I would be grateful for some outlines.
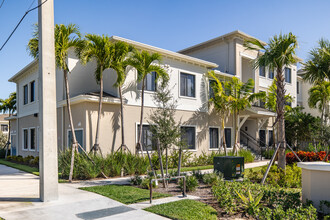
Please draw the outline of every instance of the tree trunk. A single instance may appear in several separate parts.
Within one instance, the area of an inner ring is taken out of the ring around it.
[[[10,121],[9,119],[8,132],[8,137],[6,147],[5,155],[5,159],[6,159],[8,154],[10,141]],[[9,113],[9,118],[11,116]]]
[[[166,177],[168,177],[168,146],[166,146]],[[166,181],[166,187],[168,187],[168,181]]]
[[[67,70],[63,70],[64,75],[65,85],[66,98],[68,114],[69,118],[69,122],[72,134],[72,148],[71,161],[69,177],[69,182],[72,182],[73,171],[74,165],[74,156],[75,152],[77,149],[77,143],[74,126],[72,116],[70,100],[70,93],[68,79],[68,74]]]
[[[102,153],[99,144],[100,127],[101,115],[102,108],[103,90],[103,69],[101,66],[100,71],[100,90],[99,101],[98,116],[96,132],[95,141],[94,145],[92,149],[94,152],[95,153],[99,150],[102,157]]]
[[[144,156],[142,144],[141,142],[142,138],[143,119],[144,103],[144,91],[145,83],[145,79],[143,79],[142,82],[141,99],[141,108],[140,123],[139,134],[137,148],[140,147],[142,157]]]
[[[119,87],[119,91],[121,106],[121,138],[122,136],[121,151],[123,147],[126,151],[127,147],[125,143],[125,139],[124,126],[124,115],[123,104],[122,89],[120,85]]]
[[[182,148],[180,147],[179,151],[178,166],[177,176],[180,176],[181,169],[182,157]]]
[[[238,140],[239,124],[239,114],[235,109],[235,142],[233,150],[234,155],[236,155],[236,154],[238,151],[239,144]]]
[[[160,145],[159,147],[160,143],[158,138],[157,140],[157,148],[159,160],[159,162],[161,173],[163,180],[163,187],[166,188],[166,185],[164,177],[165,177],[164,174],[163,164],[162,161],[162,157],[160,149]]]
[[[222,143],[224,150],[225,156],[227,156],[227,149],[225,135],[225,120],[226,119],[222,118],[222,128],[223,134]]]
[[[285,132],[285,123],[284,114],[285,96],[284,79],[283,72],[283,68],[278,68],[277,71],[277,82],[276,80],[277,92],[276,109],[278,120],[278,141],[280,145],[279,147],[278,158],[278,166],[283,169],[285,170],[286,163],[285,152],[286,147]]]

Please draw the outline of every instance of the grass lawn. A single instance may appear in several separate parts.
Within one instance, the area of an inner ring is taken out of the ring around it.
[[[0,164],[2,164],[13,168],[18,169],[22,171],[26,172],[36,175],[40,176],[39,175],[39,169],[35,167],[31,167],[26,165],[19,164],[8,161],[4,159],[0,159]]]
[[[122,185],[103,185],[105,186],[100,186],[86,187],[80,188],[80,189],[96,193],[107,197],[118,201],[125,204],[130,204],[137,203],[142,201],[146,201],[150,199],[150,191],[146,189],[137,188],[132,186]],[[173,195],[154,192],[153,193],[153,199],[155,199],[172,196]]]
[[[146,208],[145,210],[159,215],[173,219],[184,220],[216,220],[217,218],[217,213],[215,209],[208,205],[198,201],[186,199],[183,200],[157,205]]]

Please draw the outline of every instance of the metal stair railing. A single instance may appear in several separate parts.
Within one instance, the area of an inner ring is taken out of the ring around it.
[[[241,129],[240,134],[243,136],[247,139],[247,146],[251,148],[248,144],[249,142],[249,141],[257,147],[258,150],[259,148],[260,154],[260,160],[262,160],[262,156],[263,146],[269,148],[269,146],[264,142],[259,139],[258,140],[256,139],[252,136],[246,132],[242,130]],[[260,143],[263,145],[262,147],[260,144]]]

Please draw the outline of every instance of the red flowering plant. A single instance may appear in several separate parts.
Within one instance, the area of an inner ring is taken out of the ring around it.
[[[300,159],[304,162],[309,161],[322,161],[325,156],[326,156],[326,152],[325,151],[315,152],[298,151],[296,153]],[[286,154],[286,158],[287,164],[290,164],[298,162],[298,160],[292,152],[290,152]],[[329,157],[325,160],[328,161],[330,160],[330,155],[327,156]]]

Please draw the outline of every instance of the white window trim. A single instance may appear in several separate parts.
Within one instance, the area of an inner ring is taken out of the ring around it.
[[[77,128],[73,129],[76,131],[80,131],[80,129],[83,133],[82,144],[82,148],[84,145],[84,129],[82,128]],[[69,132],[71,131],[70,127],[68,130],[67,128],[67,137],[66,135],[67,141],[67,145],[66,147],[68,150],[69,146]]]
[[[35,148],[36,149],[31,149],[31,130],[34,129],[35,131],[35,139],[37,138],[36,133],[36,127],[29,127],[28,132],[28,147],[29,151],[35,152],[37,148],[37,145],[35,141]],[[34,140],[36,141],[38,140]]]
[[[208,146],[209,151],[215,151],[219,150],[219,146],[220,146],[221,146],[221,137],[220,132],[221,134],[221,130],[220,126],[209,126],[209,133],[208,131],[209,135],[209,139],[208,144],[209,148]],[[218,141],[219,143],[218,142],[219,145],[217,148],[211,148],[210,143],[210,128],[217,128],[218,130]]]
[[[179,70],[178,79],[178,83],[179,81],[178,86],[179,90],[178,97],[180,98],[193,100],[197,100],[197,74],[189,71],[185,71],[185,70],[183,71]],[[195,95],[194,97],[186,96],[182,96],[181,93],[181,73],[185,74],[194,75],[195,77],[195,83],[194,81],[195,87]]]
[[[22,151],[29,151],[29,128],[22,128]],[[28,144],[27,142],[27,147],[25,150],[24,145],[24,130],[27,130],[28,142],[27,140]]]
[[[183,127],[194,127],[195,129],[195,149],[183,149],[184,152],[190,151],[191,152],[197,152],[197,126],[195,125],[182,125],[181,124],[180,129]],[[180,138],[181,140],[181,137]]]

